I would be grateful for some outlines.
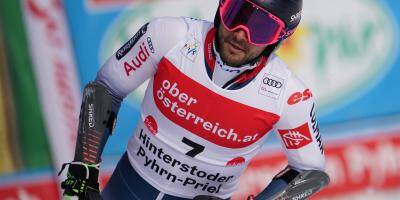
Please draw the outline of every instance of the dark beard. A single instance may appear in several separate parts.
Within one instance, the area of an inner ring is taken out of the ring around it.
[[[215,33],[215,44],[216,50],[219,54],[223,63],[231,67],[234,67],[239,68],[244,65],[251,64],[249,65],[253,65],[258,62],[261,57],[263,56],[263,53],[262,53],[256,57],[251,59],[247,59],[242,62],[238,63],[232,63],[228,62],[226,58],[222,52],[223,51],[221,43],[219,36],[219,31],[218,29]],[[242,42],[238,42],[239,44]]]

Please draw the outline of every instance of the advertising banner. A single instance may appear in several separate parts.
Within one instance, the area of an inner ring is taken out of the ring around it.
[[[400,104],[395,102],[400,97],[396,85],[400,85],[398,77],[400,73],[399,34],[400,14],[396,11],[400,9],[400,1],[360,0],[349,1],[343,0],[330,1],[326,0],[309,0],[304,2],[303,18],[300,26],[291,39],[286,42],[279,52],[283,59],[302,79],[312,90],[319,106],[320,120],[321,124],[340,122],[351,120],[389,115],[400,112]]]
[[[34,72],[36,76],[36,82],[40,96],[40,100],[48,135],[50,145],[56,170],[61,168],[62,163],[69,162],[73,159],[77,129],[81,98],[79,90],[77,74],[67,27],[64,17],[64,10],[60,1],[56,0],[37,1],[31,0],[22,0],[23,15],[26,25],[30,53],[34,67]]]
[[[388,129],[378,126],[380,122],[373,119],[400,114],[400,104],[396,103],[400,96],[398,90],[400,70],[399,35],[400,14],[396,11],[400,10],[400,2],[387,0],[357,0],[351,1],[308,0],[304,5],[304,9],[302,22],[295,35],[285,42],[277,53],[289,66],[312,90],[317,102],[320,125],[325,141],[325,151],[327,159],[327,171],[331,178],[331,185],[318,196],[322,198],[364,191],[386,190],[400,186],[400,129]],[[165,0],[87,0],[65,1],[45,1],[23,0],[26,21],[30,35],[29,40],[36,70],[46,122],[51,124],[48,128],[57,165],[72,158],[73,150],[80,100],[80,93],[85,84],[94,79],[98,70],[106,59],[135,34],[140,27],[153,18],[163,16],[188,16],[212,21],[218,4],[218,0]],[[240,190],[235,195],[233,199],[243,199],[249,194],[255,194],[265,187],[275,174],[287,164],[287,160],[278,149],[277,139],[273,140],[272,144],[268,143],[264,151],[252,161],[241,180]],[[139,111],[146,82],[126,98],[119,113],[115,134],[110,138],[105,149],[103,167],[112,168],[121,154],[125,151],[126,145],[140,116]],[[53,195],[58,196],[56,179],[42,174],[39,178],[24,177],[15,179],[3,179],[0,183],[0,196],[5,195],[11,198],[17,198],[22,195],[44,199]],[[391,128],[398,123],[398,117],[384,122]],[[111,170],[102,170],[103,185],[110,175]],[[75,54],[80,84],[76,75],[71,48]],[[64,6],[69,27],[69,33],[62,16]],[[335,128],[335,124],[342,124],[343,122],[350,123],[343,129]],[[69,44],[68,33],[72,36],[72,48]],[[358,131],[355,126],[364,128]],[[41,190],[45,186],[49,191]],[[361,120],[362,124],[354,122]]]
[[[392,188],[398,188],[400,184],[400,129],[397,130],[389,130],[376,133],[361,137],[355,137],[350,139],[333,141],[325,147],[327,166],[327,172],[330,177],[330,183],[328,187],[318,194],[318,197],[333,197],[369,190],[371,194],[375,191],[380,191]],[[278,172],[284,168],[287,164],[285,156],[280,152],[274,152],[262,155],[253,160],[244,174],[241,179],[239,190],[235,195],[233,199],[245,199],[248,194],[256,194],[266,187],[266,186]],[[379,140],[375,139],[379,136]]]
[[[10,106],[9,82],[7,74],[6,65],[5,51],[4,46],[2,30],[0,26],[0,161],[1,159],[0,166],[0,174],[9,173],[13,171],[16,167],[15,162],[12,155],[13,153],[13,146],[12,135],[13,133],[9,118],[10,112],[9,104]]]
[[[35,177],[30,176],[26,176],[25,180],[21,180],[16,181],[14,180],[10,181],[5,185],[0,183],[0,200],[54,200],[59,199],[58,186],[57,182],[50,174],[46,174]]]
[[[64,1],[68,20],[70,26],[71,34],[81,81],[81,88],[90,81],[94,79],[103,62],[131,38],[142,25],[155,17],[167,16],[172,14],[175,16],[190,16],[212,20],[216,9],[217,2],[213,0],[204,0],[200,1],[186,0],[154,1],[145,0],[129,1],[97,0],[82,0],[78,1]],[[116,135],[109,138],[105,151],[105,155],[120,155],[124,152],[128,139],[131,135],[138,119],[141,101],[143,97],[146,84],[144,84],[126,98],[119,112],[115,131]]]
[[[327,172],[330,176],[331,181],[329,186],[312,199],[323,199],[336,197],[341,200],[346,195],[354,195],[361,192],[357,199],[382,199],[374,191],[389,191],[400,186],[400,129],[390,129],[372,133],[363,137],[356,137],[345,140],[338,140],[326,146]],[[233,200],[240,200],[247,199],[248,195],[260,192],[272,179],[276,174],[286,166],[287,162],[283,153],[279,151],[275,151],[257,157],[253,160],[241,178],[238,191],[234,193]],[[53,199],[57,199],[57,184],[55,180],[51,178],[50,174],[42,174],[39,176],[28,176],[7,182],[6,184],[0,182],[0,197],[4,197],[12,199],[24,199],[21,197],[30,197],[38,200]],[[100,180],[103,186],[107,181],[111,174],[111,170],[102,171]],[[387,194],[389,199],[398,199],[400,192]],[[362,194],[369,191],[369,198]],[[376,140],[379,136],[380,140]]]
[[[31,170],[50,166],[51,161],[42,114],[35,82],[35,78],[28,50],[28,45],[26,35],[26,30],[22,18],[21,5],[19,1],[0,1],[0,17],[4,40],[5,54],[8,65],[2,65],[3,69],[1,72],[4,77],[3,81],[9,80],[9,91],[4,95],[8,95],[1,100],[9,99],[5,115],[9,121],[7,130],[4,134],[8,135],[8,142],[13,150],[10,156],[14,164],[13,171],[17,171],[23,169]]]
[[[400,82],[396,78],[400,73],[400,57],[398,52],[400,15],[394,11],[400,8],[400,3],[396,1],[357,0],[350,2],[345,0],[331,1],[310,0],[304,3],[303,19],[300,26],[294,36],[285,42],[278,53],[289,66],[311,89],[317,100],[319,118],[321,127],[325,125],[344,121],[383,116],[400,112],[400,104],[395,102],[400,96],[395,87]],[[98,70],[104,61],[132,36],[145,23],[155,17],[164,16],[190,16],[212,21],[216,10],[218,1],[213,0],[197,1],[180,0],[162,1],[110,1],[106,0],[96,1],[83,0],[83,1],[64,1],[70,26],[81,78],[81,87],[89,81],[94,79]],[[116,132],[119,138],[111,137],[109,146],[114,148],[106,148],[106,154],[121,153],[138,119],[138,113],[145,87],[145,83],[125,99],[118,117]],[[330,11],[335,7],[335,12]]]

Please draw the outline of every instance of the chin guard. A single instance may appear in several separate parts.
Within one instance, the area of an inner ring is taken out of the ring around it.
[[[85,86],[79,119],[78,135],[76,145],[75,156],[74,161],[80,161],[89,164],[95,164],[100,162],[100,157],[106,142],[109,136],[113,131],[116,119],[116,113],[112,111],[112,98],[103,85],[91,82]]]

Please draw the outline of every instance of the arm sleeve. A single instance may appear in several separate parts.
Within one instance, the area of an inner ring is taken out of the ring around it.
[[[155,73],[157,69],[157,65],[160,60],[186,33],[187,26],[183,18],[158,18],[142,26],[137,33],[110,57],[101,68],[96,77],[95,83],[90,83],[85,87],[81,109],[80,119],[75,154],[75,161],[82,161],[86,163],[98,163],[104,147],[112,130],[121,102],[127,95]],[[106,124],[102,123],[106,120]]]
[[[113,111],[118,112],[122,99],[139,86],[146,80],[155,74],[157,69],[157,65],[163,56],[177,43],[184,37],[187,31],[187,25],[183,18],[163,17],[165,18],[157,18],[142,26],[135,34],[104,63],[97,75],[95,82],[96,82],[106,87],[107,91],[113,97]]]
[[[297,77],[292,74],[290,75],[284,97],[284,101],[282,105],[281,117],[275,126],[276,131],[286,155],[289,165],[295,169],[300,170],[309,170],[313,169],[320,170],[325,170],[325,158],[323,150],[323,145],[316,118],[316,107],[312,93]]]

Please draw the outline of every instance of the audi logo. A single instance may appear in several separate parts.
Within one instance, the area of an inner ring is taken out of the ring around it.
[[[269,86],[275,87],[276,88],[280,88],[282,87],[282,83],[273,79],[267,77],[263,79],[263,83]]]

